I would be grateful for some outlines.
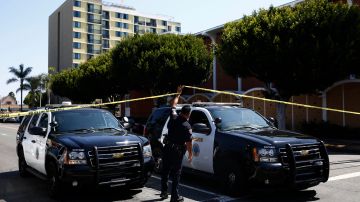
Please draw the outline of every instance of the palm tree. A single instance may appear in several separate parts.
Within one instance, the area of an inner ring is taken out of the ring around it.
[[[8,80],[7,83],[8,84],[15,82],[18,82],[20,79],[20,86],[17,90],[16,92],[20,91],[21,93],[21,99],[20,101],[21,107],[20,111],[22,111],[22,102],[24,86],[24,80],[28,77],[32,70],[32,67],[26,67],[26,69],[22,63],[17,70],[15,67],[9,67],[9,72],[13,74],[14,76],[14,77]]]
[[[29,77],[25,79],[26,83],[23,84],[23,90],[29,90],[29,94],[31,95],[32,100],[30,100],[31,105],[34,106],[35,106],[38,100],[38,98],[42,92],[41,93],[42,87],[42,79],[40,74],[39,76]]]

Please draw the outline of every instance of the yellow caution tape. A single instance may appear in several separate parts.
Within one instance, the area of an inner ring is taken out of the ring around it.
[[[88,104],[75,106],[59,108],[45,109],[37,110],[26,112],[11,113],[5,114],[0,114],[0,118],[10,118],[24,116],[36,114],[39,114],[45,112],[52,112],[77,109],[83,108],[94,107],[104,106],[114,104],[119,104],[129,102],[140,101],[144,100],[153,99],[170,96],[177,95],[177,93],[168,93],[170,94],[165,94],[161,95],[153,96],[138,98],[131,99],[119,101],[110,102],[106,103],[96,104]]]
[[[236,96],[240,97],[247,98],[264,101],[269,102],[278,103],[283,104],[296,106],[308,108],[324,110],[329,111],[344,113],[358,115],[360,115],[360,112],[358,112],[343,110],[332,108],[322,107],[304,104],[297,103],[284,101],[270,99],[252,96],[223,91],[215,90],[204,88],[189,86],[184,86],[184,87],[198,90],[211,92],[220,94],[224,94]]]
[[[104,106],[114,104],[119,104],[129,102],[139,101],[164,97],[170,96],[177,95],[177,93],[168,93],[170,94],[165,94],[154,96],[145,97],[125,100],[98,104],[88,104],[68,107],[48,109],[37,110],[26,112],[11,113],[5,114],[0,114],[0,118],[10,118],[29,115],[38,114],[45,112],[52,112],[77,109],[83,108],[94,107]],[[198,90],[211,92],[220,94],[224,94],[236,96],[244,98],[248,98],[258,100],[269,102],[277,103],[296,106],[308,108],[324,110],[349,114],[360,115],[360,112],[349,111],[332,108],[322,107],[310,105],[291,102],[276,100],[258,97],[235,93],[210,89],[191,86],[184,86],[185,88],[194,89]]]

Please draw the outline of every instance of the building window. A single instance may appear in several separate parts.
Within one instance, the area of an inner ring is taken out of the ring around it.
[[[109,12],[107,11],[103,11],[102,15],[103,19],[109,19]]]
[[[81,17],[81,12],[79,11],[74,11],[73,15],[75,16],[73,17]]]
[[[165,26],[167,26],[167,21],[162,21],[162,25]]]
[[[154,19],[150,19],[150,22],[148,26],[151,26],[156,27],[157,25],[156,20]]]
[[[73,44],[73,48],[77,49],[81,49],[81,43],[75,42]]]
[[[94,12],[94,4],[88,3],[88,12]]]
[[[115,16],[116,14],[116,18],[122,18],[122,13],[116,13]]]
[[[74,6],[77,7],[81,7],[81,2],[76,0],[74,2]]]
[[[128,36],[128,32],[123,32],[123,36],[126,37]]]
[[[79,28],[81,28],[81,23],[76,21],[74,21],[74,27]]]
[[[102,37],[105,38],[109,38],[109,30],[102,30]]]
[[[181,32],[181,27],[176,27],[176,31],[179,32]]]
[[[79,64],[77,63],[73,63],[73,67],[75,68],[79,67]]]
[[[134,32],[137,33],[139,32],[139,26],[138,25],[134,25]]]
[[[123,23],[123,27],[124,29],[128,29],[128,23]]]
[[[134,16],[134,23],[138,23],[139,21],[139,17],[138,16]]]
[[[168,31],[171,32],[172,30],[171,26],[168,26]]]
[[[87,47],[87,53],[92,54],[94,53],[94,46],[90,44],[88,44]]]
[[[77,38],[80,39],[81,37],[81,33],[79,32],[73,32],[73,38]]]
[[[128,17],[129,19],[128,14],[123,14],[123,19],[128,19]]]
[[[168,31],[166,29],[162,29],[162,33],[164,33]]]
[[[116,37],[122,37],[122,32],[118,31],[115,32]]]
[[[74,53],[73,56],[74,59],[81,59],[81,54],[79,53]]]
[[[150,32],[152,33],[156,33],[156,28],[150,28]]]
[[[122,28],[122,22],[116,22],[116,27],[121,28]]]
[[[102,27],[105,29],[109,29],[109,21],[102,21]]]
[[[109,40],[103,40],[103,48],[109,48]]]
[[[88,43],[94,43],[94,35],[93,34],[89,34],[87,35],[88,41]]]

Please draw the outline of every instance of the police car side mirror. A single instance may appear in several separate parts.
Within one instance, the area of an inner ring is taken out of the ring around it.
[[[124,117],[122,118],[124,123],[128,123],[129,121],[128,117]]]
[[[192,131],[196,133],[209,134],[211,132],[211,128],[209,128],[206,124],[200,123],[195,123],[194,125],[193,123],[192,130]]]
[[[38,127],[33,127],[29,129],[29,133],[33,135],[45,136],[46,134],[47,129],[46,128]]]
[[[222,120],[219,116],[218,118],[215,118],[214,122],[217,128],[219,128],[222,122]]]
[[[278,124],[277,120],[273,117],[269,117],[268,119],[273,126],[277,128],[278,128]]]

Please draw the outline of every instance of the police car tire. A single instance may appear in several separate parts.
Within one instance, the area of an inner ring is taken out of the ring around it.
[[[239,166],[234,166],[234,168],[230,168],[225,172],[223,176],[224,178],[223,180],[225,192],[228,194],[233,196],[245,193],[248,190],[245,184],[244,176]]]
[[[22,177],[27,177],[28,175],[28,173],[26,169],[27,169],[27,166],[24,156],[22,148],[19,152],[18,164],[19,174]]]
[[[57,167],[54,162],[50,162],[48,166],[49,180],[49,196],[52,198],[57,198],[61,192],[62,190],[62,186],[61,182],[59,178]]]

